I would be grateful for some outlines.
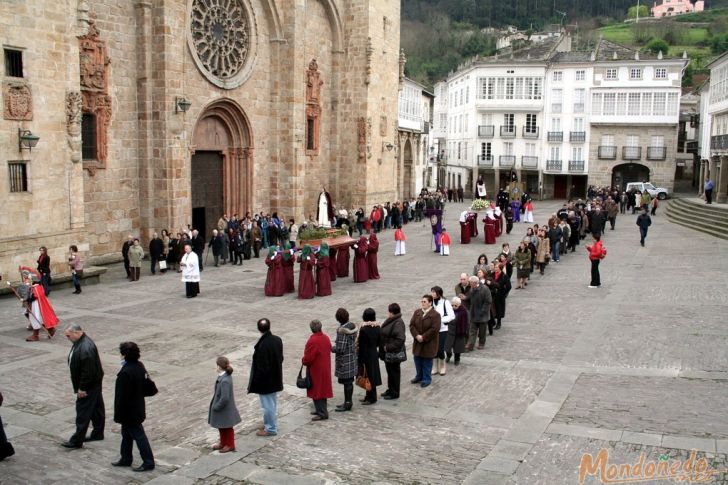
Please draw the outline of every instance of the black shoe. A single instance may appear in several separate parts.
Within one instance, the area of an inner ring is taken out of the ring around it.
[[[352,407],[352,403],[344,403],[343,405],[339,406],[336,407],[335,412],[342,412],[351,411]]]
[[[417,379],[415,378],[410,381],[413,384],[421,383],[421,379]]]
[[[501,324],[499,323],[500,324],[496,324],[495,329],[497,330],[501,328]]]
[[[80,443],[75,443],[68,441],[61,443],[61,446],[66,448],[73,449],[77,449],[82,448],[82,444]]]
[[[155,466],[153,465],[140,465],[139,467],[131,469],[134,471],[137,472],[142,472],[154,470]]]
[[[376,403],[376,401],[370,401],[366,400],[362,402],[362,405],[365,406],[372,405]]]
[[[459,366],[460,365],[460,361],[458,360],[457,359],[454,363],[455,366]]]
[[[103,435],[97,436],[91,435],[91,436],[84,438],[83,442],[101,441],[104,440],[104,436]]]
[[[399,398],[399,396],[397,395],[390,395],[392,394],[384,396],[383,395],[383,399],[388,400],[395,400]]]
[[[382,398],[383,396],[383,398],[392,394],[390,391],[391,390],[388,390],[386,391],[380,395]]]
[[[71,294],[79,294],[82,292],[78,290],[75,291]]]
[[[451,361],[451,355],[447,355],[445,360],[447,364],[448,363]]]
[[[425,388],[431,385],[431,382],[423,382],[420,384],[422,388]]]
[[[364,398],[366,399],[360,399],[359,402],[363,404],[369,402],[368,399]]]
[[[120,460],[119,461],[113,462],[111,464],[112,466],[117,467],[129,467],[132,465],[131,462],[127,463]]]

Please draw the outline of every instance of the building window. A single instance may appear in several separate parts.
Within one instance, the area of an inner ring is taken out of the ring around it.
[[[664,116],[666,113],[666,105],[667,93],[655,93],[654,95],[653,116]]]
[[[606,115],[611,116],[615,115],[616,103],[616,93],[604,93],[604,99],[603,114]]]
[[[631,68],[630,71],[630,79],[633,80],[641,80],[642,78],[642,69],[640,68]]]
[[[578,132],[584,132],[584,118],[574,118],[573,123],[573,131]]]
[[[492,146],[491,142],[483,142],[485,143],[481,143],[481,158],[485,160],[491,158],[491,153]]]
[[[469,102],[469,86],[466,86],[465,97],[465,103],[468,104]]]
[[[552,89],[552,96],[551,111],[555,113],[561,113],[562,111],[563,90],[559,88],[560,89]]]
[[[551,118],[551,130],[549,131],[556,132],[561,132],[561,119],[557,117],[553,117],[555,118]]]
[[[617,106],[616,113],[618,116],[622,116],[626,114],[627,97],[627,93],[618,93],[617,96]]]
[[[618,78],[617,73],[617,69],[615,68],[610,68],[606,69],[606,74],[605,78],[608,80],[617,80]]]
[[[514,146],[512,142],[504,142],[503,146],[504,148],[504,155],[508,156],[512,156],[513,154],[513,150]]]
[[[515,115],[511,113],[510,114],[506,113],[505,115],[504,113],[504,126],[508,127],[509,131],[513,131],[514,127],[514,123]]]
[[[655,71],[655,79],[667,79],[667,69],[665,68],[656,68]]]
[[[678,113],[678,93],[668,93],[667,111],[667,115],[674,115]]]
[[[507,78],[506,81],[506,99],[514,99],[515,93],[515,79],[513,78]]]
[[[82,160],[97,160],[98,156],[97,149],[97,127],[96,118],[93,114],[83,113],[82,118]]]
[[[306,133],[306,150],[316,150],[315,143],[315,120],[312,118],[307,118]]]
[[[574,90],[574,104],[573,109],[574,113],[583,113],[585,106],[585,88],[579,88]]]
[[[578,70],[576,71],[575,72],[575,80],[577,81],[581,81],[585,80],[585,70]]]
[[[631,116],[639,116],[640,112],[640,93],[629,93],[628,100],[628,110],[627,114]]]
[[[23,162],[10,162],[8,165],[9,169],[10,193],[28,192],[27,164]]]
[[[525,132],[527,133],[536,134],[537,132],[537,114],[528,114],[526,115],[526,119]]]
[[[558,82],[562,81],[563,77],[563,72],[561,71],[554,71],[553,74],[553,81]]]
[[[572,147],[572,160],[575,161],[582,161],[584,160],[583,155],[583,147]]]
[[[460,159],[461,159],[461,142],[458,142],[457,145],[457,158]]]
[[[651,147],[664,147],[665,145],[665,140],[664,135],[652,135],[651,138]]]
[[[642,93],[642,108],[641,112],[642,116],[652,116],[652,93]]]
[[[23,78],[23,64],[22,51],[13,49],[8,49],[4,49],[5,71],[5,75],[9,77],[14,77]]]
[[[596,92],[592,94],[592,105],[591,110],[592,114],[598,116],[602,114],[602,94]]]

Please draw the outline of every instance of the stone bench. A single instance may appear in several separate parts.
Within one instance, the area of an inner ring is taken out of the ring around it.
[[[82,286],[91,285],[99,284],[102,275],[107,272],[107,267],[92,266],[84,267],[82,279]],[[71,272],[52,275],[52,291],[65,288],[72,288],[73,286]],[[4,281],[0,287],[0,296],[5,296],[10,295],[14,296]],[[17,283],[17,280],[13,280],[13,284]]]

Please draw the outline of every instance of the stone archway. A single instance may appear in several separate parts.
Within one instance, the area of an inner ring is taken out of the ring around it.
[[[236,213],[243,214],[252,208],[253,194],[252,184],[253,178],[253,142],[249,122],[242,108],[232,100],[222,99],[212,103],[204,109],[195,126],[191,147],[192,156],[190,174],[193,226],[196,220],[201,227],[196,228],[205,231],[207,236],[223,213],[230,215]]]
[[[403,156],[403,177],[402,190],[400,194],[403,199],[408,200],[412,199],[413,193],[414,177],[413,166],[414,162],[413,157],[413,151],[411,139],[408,137],[404,143]]]
[[[612,172],[611,185],[617,187],[621,190],[625,189],[626,184],[632,182],[646,182],[650,180],[650,168],[644,165],[636,163],[625,163],[613,167]]]

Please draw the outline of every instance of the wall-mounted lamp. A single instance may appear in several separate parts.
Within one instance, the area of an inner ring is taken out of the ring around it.
[[[192,104],[190,101],[189,101],[184,97],[176,97],[175,100],[175,113],[180,113],[178,112],[186,113],[190,108]]]
[[[18,130],[19,142],[19,150],[21,153],[23,148],[27,148],[32,151],[32,148],[36,147],[39,141],[40,137],[36,135],[32,134],[31,130],[24,130],[19,128]]]
[[[387,142],[383,142],[383,149],[382,151],[386,150],[391,152],[395,147],[392,143]]]

